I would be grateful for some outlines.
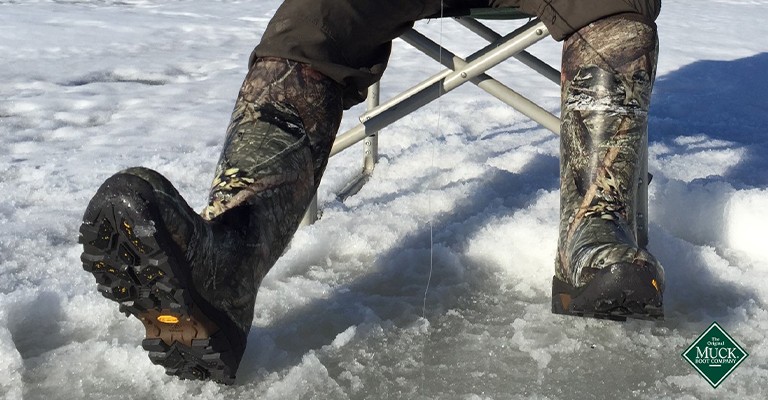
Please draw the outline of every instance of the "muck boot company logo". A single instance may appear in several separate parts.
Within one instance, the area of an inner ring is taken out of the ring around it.
[[[748,355],[715,321],[705,332],[700,335],[681,356],[687,361],[715,388],[732,372]]]

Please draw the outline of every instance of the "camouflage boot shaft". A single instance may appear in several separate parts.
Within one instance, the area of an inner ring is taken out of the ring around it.
[[[618,16],[596,22],[582,29],[564,42],[562,71],[561,180],[560,228],[555,278],[575,292],[591,283],[596,275],[606,276],[607,270],[621,268],[646,270],[650,287],[660,294],[663,289],[663,270],[655,258],[639,244],[636,217],[638,202],[638,190],[647,156],[647,129],[648,113],[656,66],[658,42],[655,27]]]
[[[249,233],[242,245],[258,249],[235,251],[240,259],[230,267],[235,270],[223,274],[198,277],[215,296],[238,296],[227,289],[239,287],[236,280],[249,282],[248,292],[254,295],[242,313],[252,313],[256,290],[264,276],[286,248],[315,192],[325,167],[342,114],[341,91],[339,85],[304,64],[282,59],[257,59],[242,86],[233,112],[209,197],[209,204],[201,214],[205,220],[241,226]]]

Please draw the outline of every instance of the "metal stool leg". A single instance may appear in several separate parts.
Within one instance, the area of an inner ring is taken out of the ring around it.
[[[374,167],[378,160],[378,132],[372,132],[364,141],[364,158],[363,175],[370,175],[373,171]],[[380,101],[380,82],[377,82],[368,88],[367,109],[371,110],[379,105]]]
[[[372,173],[378,160],[378,132],[372,132],[364,141],[364,155],[363,170],[361,176],[345,188],[339,196],[342,199],[357,193]],[[313,224],[318,219],[318,211],[317,196],[315,195],[306,212],[300,226],[305,226]],[[380,99],[380,82],[376,82],[368,88],[367,105],[369,111],[379,105]]]

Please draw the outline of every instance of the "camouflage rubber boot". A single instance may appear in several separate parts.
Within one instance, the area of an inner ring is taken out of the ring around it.
[[[261,280],[285,249],[314,194],[325,166],[341,115],[341,92],[338,85],[303,64],[282,60],[257,60],[245,81],[236,104],[207,208],[199,215],[191,209],[169,181],[156,172],[143,168],[130,168],[107,179],[88,205],[81,230],[83,268],[95,276],[99,289],[105,297],[120,303],[120,310],[141,320],[147,330],[143,344],[152,362],[164,366],[168,374],[187,379],[209,379],[232,384],[246,345],[246,339],[251,326],[256,295]]]
[[[664,272],[658,261],[639,242],[635,215],[639,202],[638,190],[647,156],[647,117],[657,58],[658,41],[655,27],[622,17],[611,17],[591,24],[571,36],[564,44],[562,76],[561,179],[560,231],[555,275],[553,279],[553,313],[623,320],[627,318],[652,319],[663,318],[662,304],[664,284]]]

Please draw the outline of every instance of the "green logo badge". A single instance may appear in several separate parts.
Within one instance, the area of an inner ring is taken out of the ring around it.
[[[681,356],[687,361],[715,388],[745,359],[749,355],[714,321],[705,332],[700,335],[685,351]]]

